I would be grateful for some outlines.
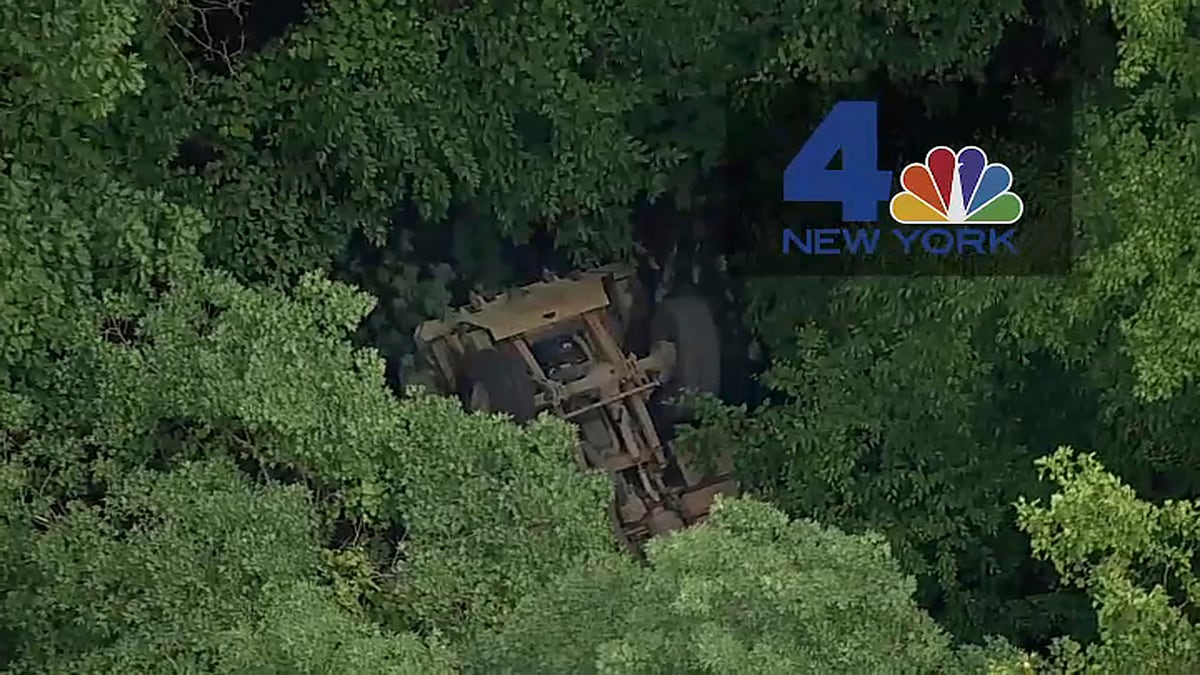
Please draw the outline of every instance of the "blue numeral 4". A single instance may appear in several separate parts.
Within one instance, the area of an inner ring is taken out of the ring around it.
[[[877,103],[873,101],[842,101],[835,106],[789,163],[784,173],[783,200],[789,202],[837,202],[842,204],[843,221],[873,222],[877,220],[879,203],[891,199],[892,172],[878,170]],[[831,170],[826,168],[840,149],[842,156],[842,170]]]

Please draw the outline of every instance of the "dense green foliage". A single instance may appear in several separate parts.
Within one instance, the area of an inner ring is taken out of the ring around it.
[[[451,672],[449,658],[409,637],[383,637],[379,630],[339,610],[329,587],[316,584],[321,559],[312,504],[302,487],[251,487],[228,461],[187,465],[167,474],[133,473],[112,488],[102,510],[75,503],[48,530],[28,537],[9,557],[25,572],[10,581],[4,621],[18,637],[15,672],[160,672],[165,662],[175,671],[260,672],[312,672],[334,670],[383,672]]]
[[[925,2],[427,3],[327,0],[267,16],[257,3],[0,2],[0,538],[0,669],[16,672],[866,672],[1194,672],[1198,663],[1194,620],[1199,360],[1196,241],[1200,166],[1194,9],[1190,3],[1051,2],[1031,16],[1020,2]],[[383,354],[398,360],[414,322],[439,310],[454,283],[495,285],[516,275],[512,248],[541,228],[579,264],[629,255],[640,246],[631,226],[640,203],[666,197],[684,221],[704,212],[704,175],[721,160],[728,94],[744,81],[766,98],[796,75],[821,83],[878,75],[895,84],[975,76],[1017,51],[1029,30],[1069,54],[1054,65],[1080,86],[1072,156],[1042,177],[1072,172],[1076,266],[1065,279],[774,279],[744,288],[743,320],[770,359],[761,406],[706,405],[691,441],[734,449],[752,500],[729,501],[709,524],[654,544],[645,567],[624,558],[608,544],[606,480],[575,471],[570,427],[547,419],[520,427],[415,389],[400,399],[385,384]],[[1041,463],[1054,486],[1040,483],[1035,461],[1066,444],[1095,454],[1054,453]]]
[[[1055,646],[1060,666],[1072,672],[1194,672],[1200,665],[1200,644],[1191,606],[1197,598],[1193,544],[1200,531],[1196,500],[1169,500],[1158,506],[1139,500],[1133,490],[1105,471],[1091,455],[1077,456],[1068,449],[1062,449],[1038,462],[1048,476],[1062,487],[1046,505],[1022,501],[1018,506],[1022,528],[1029,532],[1036,555],[1051,559],[1065,581],[1088,591],[1096,607],[1103,641],[1083,649],[1076,643],[1067,640]]]
[[[499,637],[487,640],[479,672],[733,672],[758,673],[897,672],[962,672],[985,666],[990,659],[1012,662],[1020,656],[998,649],[990,655],[974,648],[955,654],[947,635],[913,604],[914,583],[900,574],[882,538],[877,535],[853,537],[806,522],[789,523],[785,515],[764,504],[747,501],[721,502],[705,526],[652,544],[647,567],[614,557],[564,574],[553,585],[520,603]]]

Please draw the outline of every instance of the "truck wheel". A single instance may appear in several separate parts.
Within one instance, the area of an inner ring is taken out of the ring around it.
[[[668,341],[674,344],[676,357],[670,380],[662,393],[667,396],[675,396],[686,391],[701,393],[717,394],[720,389],[721,371],[719,334],[709,305],[699,296],[687,295],[667,299],[660,303],[651,326],[652,341]]]
[[[664,508],[660,508],[648,518],[648,528],[653,536],[659,536],[682,530],[686,525],[684,521],[679,514],[672,510]]]
[[[464,404],[470,410],[504,413],[512,416],[519,424],[528,421],[536,415],[535,386],[519,356],[496,349],[487,349],[472,353],[466,358],[464,383],[459,392]]]
[[[610,501],[608,510],[611,529],[615,542],[622,551],[635,557],[639,557],[641,553],[638,545],[630,536],[626,529],[625,525],[621,520],[617,503],[616,496]]]

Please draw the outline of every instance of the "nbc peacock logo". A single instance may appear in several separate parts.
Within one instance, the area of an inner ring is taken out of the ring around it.
[[[1023,214],[1024,206],[1019,196],[1010,191],[1013,183],[1012,173],[1004,164],[988,162],[987,154],[976,146],[967,146],[957,152],[939,145],[928,152],[924,163],[912,163],[903,170],[900,183],[904,190],[892,197],[889,207],[890,214],[898,223],[917,225],[1004,225],[1016,223]]]

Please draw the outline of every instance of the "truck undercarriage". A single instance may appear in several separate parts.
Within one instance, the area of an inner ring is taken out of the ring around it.
[[[615,536],[623,546],[635,554],[648,538],[697,523],[706,518],[715,495],[737,493],[729,456],[722,457],[707,475],[661,440],[675,415],[671,398],[684,390],[716,394],[720,384],[720,352],[717,328],[707,304],[697,296],[666,298],[650,316],[632,273],[616,266],[538,282],[489,298],[473,296],[469,305],[453,310],[446,319],[425,322],[416,331],[417,348],[439,389],[459,395],[467,409],[505,413],[522,423],[546,410],[579,428],[578,463],[584,471],[604,470],[615,486],[610,511]],[[650,346],[641,355],[628,349],[629,336],[649,319]]]

